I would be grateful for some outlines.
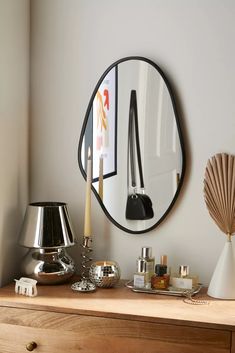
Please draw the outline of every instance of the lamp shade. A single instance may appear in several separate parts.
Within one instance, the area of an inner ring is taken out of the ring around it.
[[[75,238],[70,219],[68,212],[66,203],[60,202],[38,202],[29,204],[26,210],[24,219],[19,238],[19,245],[30,248],[37,248],[46,249],[68,247],[75,245]]]

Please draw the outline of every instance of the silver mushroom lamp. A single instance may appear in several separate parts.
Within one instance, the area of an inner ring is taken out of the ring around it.
[[[22,262],[21,270],[25,276],[35,279],[38,283],[45,284],[58,284],[66,281],[75,273],[75,265],[73,260],[66,252],[66,248],[75,245],[75,236],[73,230],[66,203],[60,202],[39,202],[29,204],[26,211],[19,238],[19,245],[20,245],[29,249]]]

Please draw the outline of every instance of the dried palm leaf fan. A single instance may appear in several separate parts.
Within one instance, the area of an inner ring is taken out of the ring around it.
[[[222,153],[214,156],[209,160],[206,167],[204,183],[204,197],[209,213],[219,228],[227,237],[227,241],[221,254],[210,283],[208,290],[208,294],[213,297],[224,299],[235,299],[235,257],[233,251],[231,238],[235,233],[235,156]]]

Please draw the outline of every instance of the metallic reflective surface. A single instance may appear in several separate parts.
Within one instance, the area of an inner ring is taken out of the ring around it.
[[[20,235],[19,242],[20,245],[31,248],[53,248],[68,247],[74,245],[75,241],[75,236],[73,230],[66,203],[58,202],[38,202],[29,204],[26,211]]]
[[[94,292],[96,289],[96,285],[90,281],[91,280],[84,278],[86,279],[81,279],[81,281],[73,283],[71,286],[71,288],[73,291],[82,292]]]
[[[33,341],[31,342],[26,345],[26,349],[29,351],[32,351],[37,348],[37,343]]]
[[[81,277],[80,281],[73,283],[71,287],[72,290],[82,292],[91,292],[96,290],[96,287],[94,283],[90,280],[89,275],[90,265],[92,261],[91,252],[92,254],[92,237],[83,236],[83,240],[81,244],[81,272],[80,270]]]
[[[62,283],[66,281],[74,274],[75,270],[75,266],[73,261],[71,257],[66,253],[65,249],[54,249],[48,250],[40,249],[30,249],[23,259],[21,269],[24,275],[31,278],[35,279],[38,283],[45,284],[57,284]]]
[[[181,189],[185,173],[185,154],[183,136],[181,131],[180,122],[172,89],[168,80],[158,65],[146,58],[134,56],[121,59],[114,63],[103,73],[92,94],[89,102],[80,137],[78,149],[78,160],[80,169],[85,179],[86,177],[88,148],[91,148],[92,168],[92,189],[107,217],[119,228],[129,233],[140,234],[150,231],[159,225],[167,216],[175,203]],[[136,192],[143,193],[137,166],[136,155],[134,157],[136,177],[136,186],[134,186],[130,171],[129,141],[130,95],[133,90],[136,91],[137,102],[139,138],[144,182],[144,193],[151,199],[154,216],[150,218],[140,219],[126,217],[126,206],[128,196]]]
[[[113,287],[119,281],[120,277],[120,270],[119,266],[116,262],[112,261],[97,261],[92,264],[89,271],[90,279],[97,287],[108,288]]]

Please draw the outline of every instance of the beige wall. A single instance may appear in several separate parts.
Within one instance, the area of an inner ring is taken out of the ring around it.
[[[30,127],[30,175],[31,179],[30,188],[32,201],[45,200],[55,200],[68,202],[77,234],[82,236],[85,192],[85,184],[77,165],[77,147],[82,123],[90,96],[99,77],[111,63],[122,57],[132,55],[142,55],[155,61],[165,72],[172,83],[177,99],[185,135],[187,150],[187,170],[185,184],[176,205],[163,224],[147,234],[135,236],[123,232],[108,222],[94,197],[93,206],[94,258],[99,259],[107,258],[116,260],[120,263],[123,277],[130,278],[135,270],[135,261],[143,245],[151,245],[157,258],[163,253],[168,254],[171,266],[176,266],[181,263],[189,264],[194,272],[199,273],[202,283],[208,283],[225,238],[211,220],[205,207],[202,193],[204,170],[208,158],[214,154],[221,151],[235,153],[235,104],[234,93],[235,71],[235,28],[234,24],[235,12],[235,3],[231,0],[170,0],[121,0],[117,1],[103,0],[98,1],[86,0],[32,0],[32,119]],[[72,251],[79,263],[79,248]]]
[[[16,244],[18,235],[19,229],[28,199],[28,107],[29,89],[28,90],[29,79],[29,0],[0,0],[0,113],[0,223],[0,285],[4,284],[18,272],[18,266],[19,250]]]

